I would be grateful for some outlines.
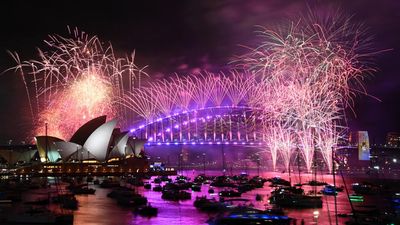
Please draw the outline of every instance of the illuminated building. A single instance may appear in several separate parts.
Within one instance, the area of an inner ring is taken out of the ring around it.
[[[398,132],[390,132],[388,133],[387,134],[386,139],[386,143],[388,146],[395,147],[400,147],[400,133]]]

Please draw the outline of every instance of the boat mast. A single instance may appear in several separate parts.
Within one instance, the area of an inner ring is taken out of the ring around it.
[[[289,181],[291,187],[291,173],[290,169],[291,171],[290,164],[290,156],[289,158],[288,171],[289,177]]]
[[[297,154],[298,152],[297,157],[297,163],[298,169],[299,181],[300,186],[301,184],[301,177],[300,162],[300,150],[301,149],[297,148]]]
[[[333,180],[334,190],[336,193],[334,195],[334,206],[335,220],[335,224],[338,225],[337,208],[337,190],[335,174],[335,157],[334,153],[335,154],[334,148],[332,145],[332,172]]]

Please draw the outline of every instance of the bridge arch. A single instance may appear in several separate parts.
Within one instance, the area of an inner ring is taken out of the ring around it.
[[[147,139],[149,145],[161,145],[212,144],[254,145],[264,145],[266,140],[265,136],[262,132],[262,118],[261,109],[244,106],[221,106],[217,107],[207,107],[199,109],[184,111],[163,117],[157,118],[147,123],[142,124],[129,130],[134,136]]]

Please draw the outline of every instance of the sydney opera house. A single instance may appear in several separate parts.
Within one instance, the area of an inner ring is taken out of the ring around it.
[[[27,173],[58,174],[69,174],[102,174],[100,175],[123,173],[139,173],[148,172],[149,165],[147,159],[144,154],[144,148],[145,140],[129,136],[129,132],[122,132],[116,127],[117,119],[106,121],[106,116],[100,116],[89,121],[79,128],[73,135],[69,141],[66,141],[56,137],[48,136],[39,136],[35,137],[36,145],[36,149],[21,152],[19,151],[0,151],[0,156],[11,163],[19,161],[24,161],[26,166],[19,166],[16,171],[22,174]]]

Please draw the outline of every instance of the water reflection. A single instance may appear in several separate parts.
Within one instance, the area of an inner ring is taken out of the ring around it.
[[[78,210],[74,212],[74,225],[111,225],[148,224],[152,225],[171,224],[193,225],[198,224],[207,224],[207,220],[214,215],[198,211],[193,205],[193,203],[197,196],[205,196],[218,199],[218,192],[224,188],[214,188],[216,194],[208,194],[209,184],[201,186],[201,192],[192,192],[192,196],[191,200],[181,201],[166,201],[161,198],[161,192],[157,192],[140,187],[136,188],[137,192],[147,197],[152,206],[158,208],[158,216],[149,218],[136,215],[128,208],[119,207],[114,199],[106,197],[112,189],[104,189],[94,185],[97,191],[95,195],[77,195],[79,206]],[[284,211],[288,216],[296,219],[298,225],[303,218],[306,224],[335,224],[334,217],[334,196],[323,196],[323,207],[319,209],[288,209]],[[267,181],[263,187],[243,194],[241,198],[245,198],[250,200],[247,204],[251,203],[255,208],[262,209],[271,208],[268,199],[272,189]],[[339,214],[346,214],[351,212],[349,201],[345,192],[340,192],[337,197],[337,208]],[[371,205],[375,204],[379,207],[386,207],[389,205],[377,196],[366,196],[364,203],[353,203],[356,207],[360,205]],[[265,172],[260,175],[266,178],[278,176],[288,180],[288,175],[279,173]],[[332,183],[332,175],[318,175],[318,180]],[[350,191],[351,191],[350,183],[362,181],[360,179],[346,178],[346,182]],[[306,174],[302,174],[301,180],[304,182],[312,179],[312,175]],[[194,178],[198,172],[190,171],[185,171],[184,175]],[[220,175],[219,171],[207,171],[207,175]],[[292,183],[296,183],[300,181],[297,176],[292,176]],[[305,193],[313,189],[309,186],[303,186]],[[256,201],[256,194],[263,196],[262,201]],[[348,218],[339,218],[339,224],[343,224]],[[342,179],[337,179],[337,186],[343,185]],[[321,190],[323,186],[318,186],[317,191]],[[151,183],[152,187],[157,184]],[[34,194],[29,197],[32,198]],[[237,204],[244,204],[239,202]]]

